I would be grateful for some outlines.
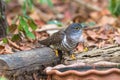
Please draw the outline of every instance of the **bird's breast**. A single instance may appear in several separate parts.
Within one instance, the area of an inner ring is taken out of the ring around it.
[[[71,39],[66,37],[65,35],[61,43],[61,48],[64,50],[69,51],[74,49],[77,45],[77,43],[72,40]]]

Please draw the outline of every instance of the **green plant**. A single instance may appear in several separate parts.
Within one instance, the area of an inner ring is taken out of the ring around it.
[[[59,21],[55,20],[52,20],[47,22],[49,24],[55,24],[59,26],[59,27],[63,26],[63,23]]]
[[[18,26],[16,23],[14,23],[10,26],[8,28],[8,33],[12,34],[12,39],[13,41],[18,40],[21,38],[21,32],[23,36],[24,35],[26,38],[35,39],[35,34],[34,36],[33,31],[35,31],[37,27],[33,20],[33,19],[28,16],[24,15],[25,16],[19,16],[18,18],[19,22]],[[8,41],[5,39],[3,39],[3,42],[5,43]]]
[[[26,16],[19,16],[20,24],[19,22],[18,28],[20,31],[24,31],[25,35],[29,38],[35,39],[35,37],[33,33],[31,32],[29,28],[32,28],[30,29],[35,30],[37,28],[35,23],[34,22],[30,17]]]
[[[53,7],[53,4],[51,0],[40,0],[38,1],[42,4],[46,4],[51,7]]]
[[[1,75],[0,80],[9,80],[3,76],[2,77]]]
[[[24,0],[23,3],[22,7],[23,13],[24,14],[28,13],[27,12],[27,9],[31,11],[33,10],[33,6],[34,6],[33,0]]]
[[[109,10],[111,11],[112,15],[113,15],[117,17],[118,16],[120,16],[120,0],[109,0]]]
[[[8,3],[12,0],[2,0],[5,1],[7,3]]]

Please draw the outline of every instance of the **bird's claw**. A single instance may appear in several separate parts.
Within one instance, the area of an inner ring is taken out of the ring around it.
[[[77,59],[76,58],[74,54],[71,54],[72,61],[73,60]]]
[[[53,50],[55,51],[55,54],[58,58],[59,55],[58,50]]]
[[[88,47],[85,47],[83,51],[86,52],[88,51]]]

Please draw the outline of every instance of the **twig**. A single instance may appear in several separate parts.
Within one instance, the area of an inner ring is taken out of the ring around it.
[[[36,33],[37,32],[50,31],[55,30],[59,30],[64,29],[68,26],[65,24],[60,27],[55,24],[49,24],[47,25],[42,26],[42,28],[38,29],[36,29]]]
[[[41,32],[51,30],[60,30],[65,28],[61,27],[58,27],[56,28],[45,28],[37,29],[36,32]]]
[[[98,29],[100,28],[100,26],[97,26],[93,27],[89,27],[85,28],[85,30],[89,30]]]
[[[50,30],[48,31],[52,30],[50,31],[55,30],[59,30],[67,28],[65,27],[58,27],[54,28],[46,28],[36,29],[36,32],[41,32],[46,31]],[[84,28],[84,30],[88,30],[99,29],[100,27],[101,26],[97,26],[93,27],[90,27]]]

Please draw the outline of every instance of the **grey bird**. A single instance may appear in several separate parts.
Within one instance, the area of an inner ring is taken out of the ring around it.
[[[79,42],[84,42],[83,33],[82,35],[84,26],[79,23],[72,23],[74,24],[70,24],[65,30],[61,30],[55,33],[46,39],[38,42],[40,43],[40,44],[49,46],[52,45],[53,45],[55,49],[60,50],[69,54],[70,56],[71,54],[72,59],[76,59],[75,58],[73,54],[73,51],[77,46]]]

